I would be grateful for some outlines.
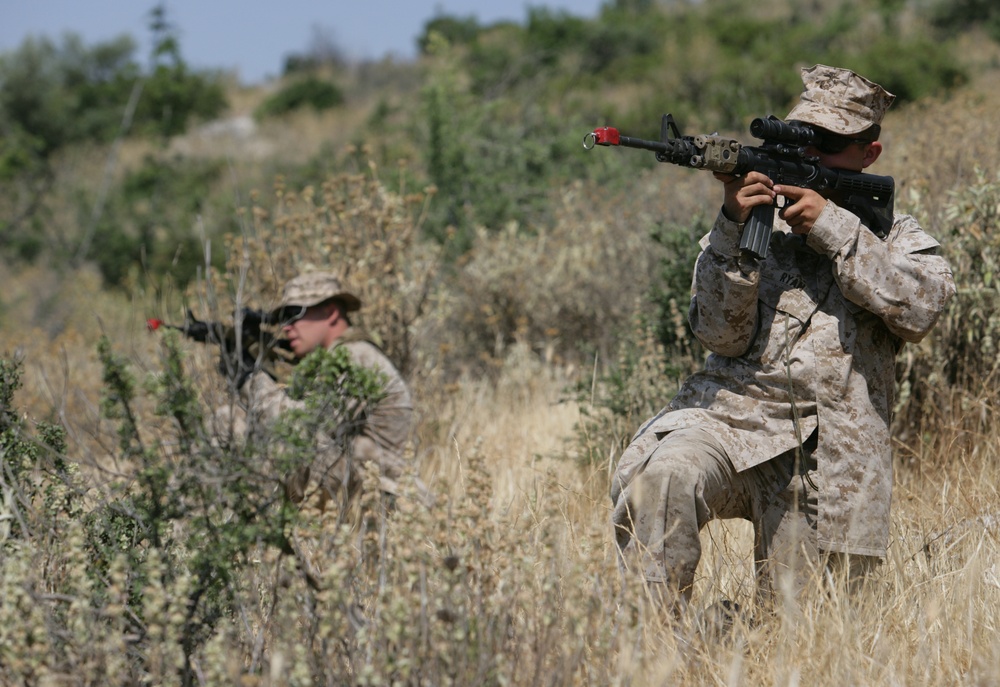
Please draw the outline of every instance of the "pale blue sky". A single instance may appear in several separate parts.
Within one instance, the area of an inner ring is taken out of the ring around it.
[[[242,81],[251,84],[280,73],[286,54],[304,52],[318,31],[332,39],[350,59],[375,59],[390,54],[401,60],[415,56],[415,41],[428,20],[440,14],[461,17],[474,16],[484,25],[500,20],[525,21],[529,7],[544,7],[582,17],[595,18],[606,0],[539,0],[506,2],[493,0],[260,0],[166,0],[168,16],[179,30],[181,50],[186,62],[197,68],[218,68],[237,71]],[[66,31],[79,34],[87,45],[129,33],[140,45],[139,58],[148,54],[148,13],[157,0],[0,0],[0,53],[17,48],[28,35],[43,35],[59,41]]]

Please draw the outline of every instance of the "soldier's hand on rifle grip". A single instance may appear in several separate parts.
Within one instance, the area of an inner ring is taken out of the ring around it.
[[[826,205],[828,201],[815,191],[794,186],[781,185],[774,187],[774,191],[788,200],[779,212],[779,217],[789,225],[793,233],[805,235],[809,233]]]
[[[760,205],[769,205],[773,203],[776,196],[771,178],[762,173],[753,171],[743,176],[736,176],[715,172],[714,177],[723,183],[725,189],[724,193],[723,212],[728,219],[741,224],[746,222],[753,208]]]
[[[250,376],[257,368],[257,358],[247,347],[237,350],[233,342],[224,342],[220,347],[220,356],[218,366],[219,372],[239,391]]]

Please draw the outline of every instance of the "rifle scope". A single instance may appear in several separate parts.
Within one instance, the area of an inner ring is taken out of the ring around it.
[[[803,124],[793,124],[785,122],[772,115],[767,118],[755,118],[750,125],[750,131],[753,136],[763,140],[774,141],[800,147],[815,145],[819,138],[815,130],[810,126]]]

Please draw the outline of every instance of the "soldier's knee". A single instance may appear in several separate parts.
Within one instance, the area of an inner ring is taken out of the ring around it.
[[[660,446],[651,456],[646,468],[637,478],[640,491],[668,496],[673,495],[690,494],[696,491],[703,478],[702,471],[682,454],[668,446]]]

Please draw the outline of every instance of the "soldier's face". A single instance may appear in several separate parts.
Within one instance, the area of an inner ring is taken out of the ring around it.
[[[302,358],[320,346],[328,345],[332,321],[339,316],[339,310],[336,306],[326,305],[308,307],[302,317],[284,325],[283,330],[292,351],[298,358]]]
[[[827,134],[837,145],[814,147],[806,147],[806,153],[818,157],[821,165],[831,169],[840,169],[854,171],[860,171],[872,164],[880,155],[883,145],[877,141],[872,142]]]

